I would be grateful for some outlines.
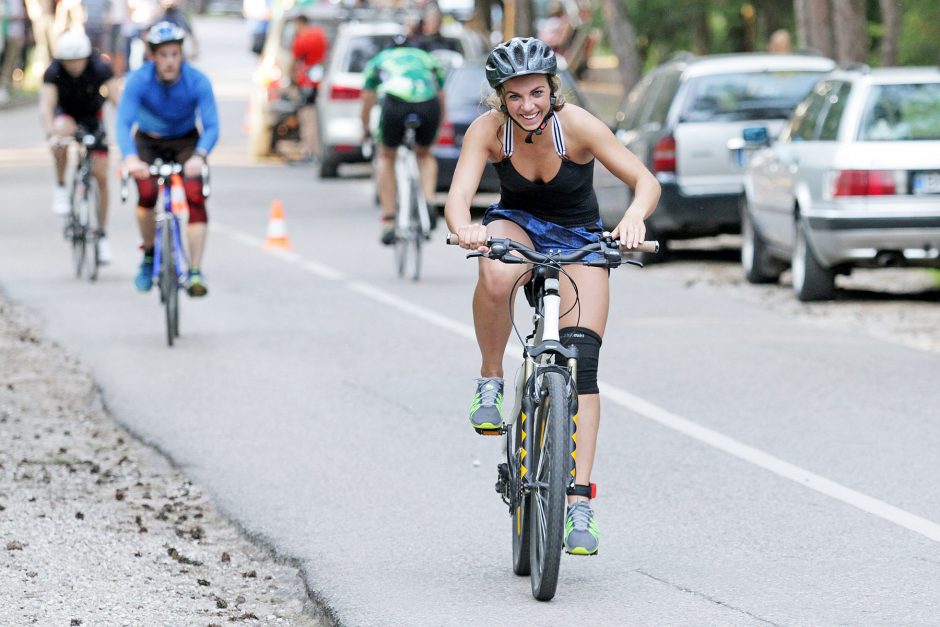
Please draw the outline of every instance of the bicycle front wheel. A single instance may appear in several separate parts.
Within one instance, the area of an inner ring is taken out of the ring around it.
[[[542,376],[541,385],[542,395],[532,426],[530,459],[532,478],[530,528],[530,552],[532,593],[536,599],[546,601],[553,598],[556,590],[564,538],[564,523],[567,497],[566,488],[569,476],[567,460],[570,418],[564,376],[557,372],[548,372]]]
[[[521,487],[527,477],[525,432],[529,419],[524,412],[520,412],[513,424],[509,435],[510,439],[510,447],[508,451],[508,464],[510,476],[512,531],[513,571],[517,576],[530,576],[530,537],[529,520],[531,513],[531,499],[529,494],[523,492]]]
[[[89,236],[88,231],[87,218],[83,218],[82,213],[85,191],[84,186],[80,179],[76,176],[72,183],[70,197],[70,211],[67,218],[68,222],[67,232],[70,240],[73,266],[76,278],[82,277],[87,257]]]
[[[162,249],[160,287],[165,307],[167,340],[168,346],[173,346],[174,339],[178,336],[178,319],[179,315],[178,296],[178,279],[173,238],[173,227],[168,219],[162,231],[161,245]]]
[[[86,187],[85,202],[87,215],[86,240],[91,246],[87,246],[90,257],[87,264],[87,276],[90,281],[96,281],[100,264],[98,244],[101,228],[101,218],[100,195],[97,180],[91,176]]]

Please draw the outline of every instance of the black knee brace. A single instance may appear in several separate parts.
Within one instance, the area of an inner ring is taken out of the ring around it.
[[[563,346],[576,346],[578,351],[576,382],[576,388],[579,394],[596,394],[600,392],[597,383],[597,372],[600,348],[603,340],[595,331],[582,327],[568,327],[560,330],[560,340]]]

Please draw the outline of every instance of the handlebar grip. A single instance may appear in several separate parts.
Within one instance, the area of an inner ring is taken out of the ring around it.
[[[644,241],[634,248],[625,250],[624,252],[635,252],[654,253],[658,253],[660,249],[660,245],[658,241],[652,240],[648,241]]]
[[[633,252],[658,253],[660,249],[659,241],[651,240],[643,242],[636,247],[623,252]],[[459,244],[459,235],[452,233],[448,233],[445,242],[448,245],[455,245]]]

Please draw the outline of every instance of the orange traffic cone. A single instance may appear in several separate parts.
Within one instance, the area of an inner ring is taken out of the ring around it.
[[[292,246],[287,236],[287,233],[282,201],[276,199],[272,201],[266,239],[263,245],[264,250],[276,249],[289,250]]]

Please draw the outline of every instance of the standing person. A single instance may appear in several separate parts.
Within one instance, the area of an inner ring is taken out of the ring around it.
[[[13,85],[13,74],[21,58],[26,39],[26,12],[23,0],[0,0],[0,4],[4,9],[2,16],[5,26],[0,35],[3,40],[0,44],[0,50],[2,50],[2,65],[0,65],[0,105],[10,102]]]
[[[435,191],[437,175],[437,162],[430,149],[444,115],[444,91],[445,70],[428,52],[412,47],[403,47],[405,36],[397,36],[393,47],[385,49],[373,57],[365,67],[361,115],[364,143],[372,136],[369,126],[372,107],[381,100],[381,112],[377,140],[379,147],[377,177],[383,224],[381,242],[387,246],[395,242],[394,226],[396,198],[395,161],[396,152],[403,139],[405,118],[412,113],[418,115],[421,121],[416,131],[416,151],[422,192],[426,198],[431,198]]]
[[[459,48],[456,41],[448,39],[441,34],[440,29],[442,24],[443,16],[439,8],[435,5],[431,5],[425,12],[418,26],[417,32],[413,38],[409,39],[409,43],[415,47],[430,52],[437,50],[445,50],[459,52]]]
[[[41,122],[51,147],[55,165],[56,186],[53,193],[53,211],[61,216],[70,212],[70,199],[65,183],[68,144],[75,135],[78,125],[93,133],[98,133],[99,141],[90,148],[92,155],[92,172],[97,181],[101,206],[100,227],[97,241],[99,262],[105,264],[111,261],[111,250],[106,236],[109,202],[107,174],[108,160],[108,145],[104,134],[103,105],[107,98],[116,106],[119,90],[110,64],[94,51],[89,37],[78,30],[68,30],[57,39],[55,58],[44,74],[39,100]]]
[[[162,10],[162,16],[157,17],[156,22],[170,22],[180,27],[185,33],[187,37],[184,43],[184,54],[186,59],[191,62],[198,58],[200,47],[190,20],[180,6],[180,0],[160,0],[160,6]]]
[[[593,169],[595,158],[634,190],[632,202],[611,234],[627,250],[645,241],[645,219],[654,212],[661,190],[654,176],[614,136],[604,123],[582,108],[565,102],[559,90],[556,55],[546,43],[534,38],[514,38],[497,46],[487,58],[485,69],[488,82],[497,91],[489,103],[493,109],[479,116],[467,130],[445,209],[446,223],[464,249],[485,251],[488,236],[509,238],[541,251],[574,249],[599,239],[602,229],[597,200],[593,187]],[[575,493],[569,497],[565,543],[567,553],[590,555],[598,551],[599,533],[590,502],[590,484],[600,417],[600,404],[597,383],[598,356],[608,317],[609,296],[608,273],[603,267],[567,266],[561,286],[560,338],[565,346],[577,345],[579,356],[576,384],[579,400]],[[520,273],[515,267],[485,258],[479,260],[479,278],[473,298],[474,325],[483,361],[468,419],[474,428],[497,429],[502,425],[503,356],[512,326],[506,303],[513,301]],[[486,211],[481,223],[471,221],[470,205],[487,162],[494,163],[501,183],[501,200]]]
[[[778,29],[772,33],[769,39],[767,49],[769,53],[786,54],[793,53],[791,34],[785,29]]]
[[[320,78],[314,68],[323,62],[328,45],[326,34],[321,27],[310,24],[306,15],[298,13],[294,19],[296,26],[296,32],[292,44],[293,61],[291,71],[292,82],[300,89],[302,99],[298,115],[305,153],[303,161],[310,163],[314,161],[319,151],[317,119],[315,106]]]
[[[147,291],[152,287],[155,228],[153,209],[157,200],[157,180],[149,175],[149,164],[158,158],[179,162],[184,165],[183,176],[189,210],[187,233],[190,261],[187,291],[191,297],[206,296],[208,289],[201,270],[207,235],[207,214],[201,179],[202,168],[218,139],[219,129],[216,103],[210,81],[205,75],[184,60],[183,52],[184,30],[171,22],[160,22],[150,29],[147,40],[152,59],[127,77],[116,120],[117,140],[124,156],[124,167],[137,181],[139,203],[136,212],[145,254],[134,282],[138,290]]]
[[[110,33],[109,19],[110,7],[112,0],[82,0],[82,5],[84,16],[84,30],[86,34],[92,42],[92,47],[100,52],[107,50],[108,44],[108,37]]]

